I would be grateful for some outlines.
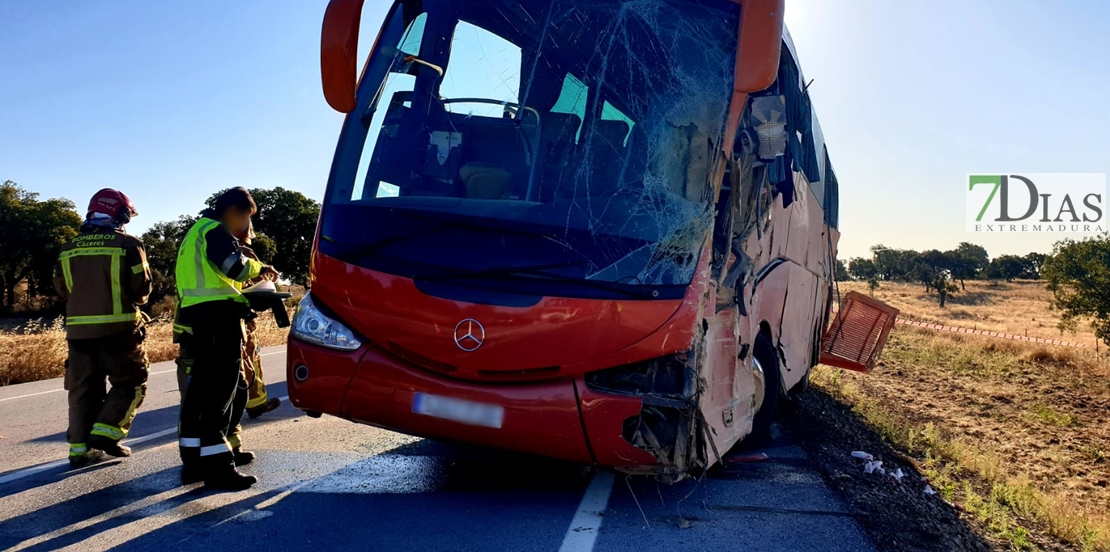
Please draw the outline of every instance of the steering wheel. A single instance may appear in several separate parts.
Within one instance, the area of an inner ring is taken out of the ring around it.
[[[455,103],[477,103],[503,106],[504,112],[513,115],[512,120],[521,121],[520,113],[522,109],[534,115],[536,119],[536,136],[542,136],[542,117],[539,111],[534,108],[527,106],[521,107],[518,103],[484,98],[441,98],[440,102],[444,105]],[[530,143],[526,133],[518,125],[517,129],[526,151],[531,154],[528,163],[530,170],[528,187],[526,191],[525,200],[530,200],[535,176],[536,168],[539,163],[539,140],[534,144]]]

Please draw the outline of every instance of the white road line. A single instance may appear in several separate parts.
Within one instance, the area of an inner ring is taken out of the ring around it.
[[[34,474],[61,466],[68,465],[68,459],[64,459],[28,468],[0,477],[0,485],[26,477]]]
[[[593,477],[584,494],[577,511],[573,518],[558,552],[591,552],[594,546],[602,524],[604,512],[611,494],[615,478],[612,472],[606,471],[599,471]]]
[[[129,446],[133,446],[154,439],[177,433],[177,428],[175,427],[145,435],[131,439],[127,439],[123,442]]]
[[[0,399],[0,403],[1,402],[18,399],[25,398],[57,392],[64,391],[64,389],[54,389],[52,390],[40,392],[24,395]]]
[[[0,485],[17,480],[45,471],[58,467],[68,465],[68,458],[28,468],[0,477]],[[167,429],[131,439],[125,439],[124,444],[131,446],[177,433],[177,427]],[[288,396],[283,396],[278,399],[286,403],[288,400]]]
[[[0,398],[0,402],[25,398],[64,391],[64,389],[55,389],[51,390],[6,398]],[[148,375],[156,375],[173,372],[176,372],[176,368],[164,370],[152,372]],[[285,351],[278,351],[259,355],[262,357],[272,356],[274,355],[285,354]]]

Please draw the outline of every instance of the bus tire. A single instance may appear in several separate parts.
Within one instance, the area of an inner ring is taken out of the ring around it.
[[[782,390],[782,378],[779,366],[779,360],[777,352],[769,336],[765,333],[760,333],[755,340],[754,357],[763,369],[765,385],[763,402],[753,420],[752,431],[745,440],[750,446],[762,446],[768,444],[771,440],[770,430]]]

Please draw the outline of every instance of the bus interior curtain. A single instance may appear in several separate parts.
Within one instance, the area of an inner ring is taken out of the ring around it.
[[[774,191],[782,196],[783,207],[789,207],[793,201],[794,197],[794,184],[790,167],[789,154],[779,157],[768,165],[768,182],[772,183]]]

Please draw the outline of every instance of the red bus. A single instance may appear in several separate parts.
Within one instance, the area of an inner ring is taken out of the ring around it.
[[[766,437],[778,398],[805,385],[829,317],[837,240],[837,184],[789,35],[783,30],[783,0],[395,0],[359,77],[354,73],[362,0],[331,0],[324,18],[321,60],[325,98],[346,115],[332,166],[312,257],[310,293],[299,304],[287,348],[290,400],[300,409],[435,439],[472,443],[676,478],[709,467],[740,440]]]

